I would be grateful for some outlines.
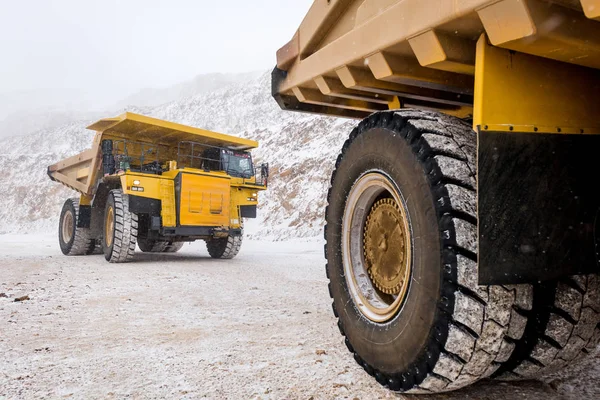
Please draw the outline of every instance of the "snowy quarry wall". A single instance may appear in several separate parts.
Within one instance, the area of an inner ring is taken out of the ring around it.
[[[246,232],[249,237],[258,239],[283,240],[294,238],[314,238],[321,235],[329,180],[338,152],[357,121],[281,111],[270,95],[270,74],[266,73],[258,78],[242,84],[233,84],[209,93],[204,93],[155,107],[130,107],[105,113],[109,116],[131,111],[158,118],[256,140],[261,144],[253,153],[254,163],[269,162],[271,177],[268,190],[260,194],[259,219],[247,223]],[[46,173],[47,166],[90,147],[94,133],[85,129],[93,120],[82,118],[58,126],[40,130],[24,135],[0,139],[0,183],[3,205],[0,209],[0,233],[50,233],[58,230],[58,216],[65,198],[76,196],[75,192],[57,183],[50,181]]]

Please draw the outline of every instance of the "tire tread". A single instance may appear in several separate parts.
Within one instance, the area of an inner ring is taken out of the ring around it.
[[[379,376],[378,381],[391,389],[417,393],[441,392],[460,388],[492,374],[510,355],[515,346],[504,338],[511,329],[511,309],[520,305],[530,308],[530,298],[520,295],[512,288],[478,286],[477,281],[476,257],[477,245],[475,171],[476,147],[474,143],[474,133],[469,125],[461,120],[438,113],[414,110],[402,110],[376,113],[360,123],[350,136],[337,159],[331,182],[334,182],[336,171],[349,145],[365,131],[374,126],[390,129],[396,134],[401,131],[424,167],[436,199],[436,206],[440,215],[441,235],[444,245],[443,258],[445,265],[444,295],[439,307],[443,315],[437,328],[439,332],[429,350],[433,360],[417,367],[417,372],[395,376],[387,376],[363,360],[358,354],[354,353],[354,358],[371,375]],[[344,335],[344,327],[338,318],[339,331]],[[332,200],[330,187],[327,198],[328,205]],[[338,313],[334,299],[333,307],[336,318]],[[512,328],[514,336],[518,336],[517,329]],[[352,347],[347,339],[349,350],[353,352]]]
[[[121,189],[114,189],[108,194],[114,198],[115,228],[112,250],[106,259],[112,263],[130,262],[133,258],[137,241],[138,229],[138,215],[129,211],[129,204],[128,195],[124,194]]]

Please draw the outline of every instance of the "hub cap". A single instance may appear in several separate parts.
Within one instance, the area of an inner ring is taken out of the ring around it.
[[[73,213],[69,210],[64,213],[62,224],[62,228],[61,233],[63,242],[68,244],[71,240],[73,236],[74,230],[74,220]]]
[[[106,214],[105,225],[105,239],[107,247],[109,247],[112,245],[114,230],[114,211],[113,207],[108,207]]]
[[[369,275],[376,288],[387,295],[398,295],[402,288],[408,267],[406,261],[405,234],[403,219],[400,208],[392,198],[386,198],[376,202],[371,209],[365,224],[364,235],[364,257]]]
[[[354,183],[347,198],[342,225],[342,254],[345,277],[351,297],[360,312],[371,321],[383,323],[391,319],[399,312],[408,291],[411,273],[411,249],[412,245],[409,220],[402,196],[393,183],[383,172],[374,171],[365,174]]]

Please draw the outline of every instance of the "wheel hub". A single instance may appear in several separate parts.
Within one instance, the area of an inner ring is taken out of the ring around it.
[[[411,245],[410,220],[401,194],[388,176],[378,171],[370,171],[361,176],[353,185],[349,192],[344,210],[341,241],[342,247],[342,258],[346,280],[350,294],[358,310],[367,318],[375,322],[382,323],[394,318],[402,306],[409,288],[411,273]]]
[[[62,238],[64,243],[69,243],[71,240],[73,236],[74,230],[73,225],[74,227],[74,218],[72,213],[69,209],[69,211],[65,212],[63,219],[62,230]]]
[[[364,255],[368,273],[375,287],[383,293],[391,295],[398,295],[403,285],[408,267],[406,261],[405,236],[403,217],[399,205],[391,198],[386,198],[378,201],[373,205],[367,217],[364,232]]]
[[[113,207],[108,207],[107,212],[105,223],[105,241],[107,246],[110,247],[112,244],[114,232],[114,211]]]

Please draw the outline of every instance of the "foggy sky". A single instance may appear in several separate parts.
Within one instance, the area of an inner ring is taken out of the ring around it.
[[[312,0],[118,0],[0,0],[0,96],[5,98],[16,93],[69,93],[73,96],[87,96],[87,100],[96,99],[99,104],[114,102],[141,88],[169,86],[203,73],[216,72],[240,72],[271,69],[275,64],[275,51],[290,39],[310,6]]]

